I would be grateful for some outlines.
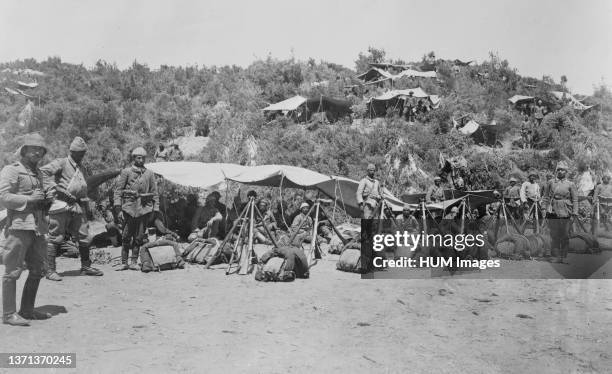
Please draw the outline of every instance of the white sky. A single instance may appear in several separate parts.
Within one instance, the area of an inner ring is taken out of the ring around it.
[[[59,56],[63,61],[91,66],[99,59],[117,63],[120,68],[128,67],[134,59],[156,69],[160,64],[177,65],[247,65],[257,58],[271,57],[325,60],[353,68],[357,54],[371,46],[385,49],[389,57],[412,61],[433,50],[439,58],[483,61],[490,51],[496,51],[522,74],[541,78],[543,74],[551,75],[557,82],[564,73],[568,78],[568,86],[576,93],[590,94],[594,84],[612,82],[612,0],[575,1],[533,0],[447,0],[335,0],[189,1],[53,0],[1,0],[0,5],[0,62],[32,57],[42,61],[49,56]]]

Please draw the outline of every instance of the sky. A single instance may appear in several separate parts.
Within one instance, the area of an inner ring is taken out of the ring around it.
[[[353,69],[355,59],[370,46],[385,49],[389,58],[415,62],[431,50],[439,58],[483,61],[494,51],[521,74],[538,78],[549,74],[557,83],[564,74],[573,93],[591,94],[595,85],[612,84],[612,1],[538,0],[417,0],[314,0],[206,1],[177,0],[173,1],[79,0],[1,0],[0,5],[0,62],[29,58],[43,60],[50,56],[59,56],[63,61],[92,67],[99,59],[115,63],[123,69],[136,60],[156,69],[160,65],[232,65],[247,66],[255,60],[269,56],[281,59],[292,57],[302,60],[310,58],[341,64]]]

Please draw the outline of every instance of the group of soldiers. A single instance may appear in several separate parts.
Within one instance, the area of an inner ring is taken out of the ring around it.
[[[542,186],[538,183],[540,176],[536,171],[529,171],[528,180],[519,185],[516,178],[510,178],[509,184],[502,193],[495,191],[494,195],[497,199],[486,206],[485,213],[481,214],[475,209],[471,212],[465,212],[470,219],[477,219],[484,215],[496,215],[502,205],[502,198],[509,215],[519,219],[530,219],[537,214],[539,218],[546,218],[550,234],[552,252],[549,248],[544,255],[547,259],[552,260],[551,256],[553,252],[557,254],[556,262],[565,263],[569,245],[569,237],[572,219],[579,214],[578,194],[575,184],[567,178],[568,166],[566,162],[562,161],[557,164],[555,178],[546,181]],[[376,166],[370,163],[367,168],[367,175],[360,181],[356,198],[362,212],[361,217],[367,220],[379,218],[391,218],[385,214],[381,215],[381,204],[383,197],[380,181],[375,178]],[[600,217],[607,230],[609,217],[612,212],[612,188],[609,175],[603,175],[601,183],[594,189],[592,202]],[[436,176],[433,183],[427,190],[424,200],[427,204],[439,202],[446,200],[441,178]],[[420,226],[413,210],[409,205],[405,205],[402,213],[393,219],[404,220],[403,225],[418,230]],[[444,217],[440,216],[443,220],[454,220],[458,215],[459,211],[458,207],[452,207]],[[368,224],[362,224],[362,228],[368,229]]]
[[[44,166],[38,167],[48,149],[41,135],[34,133],[26,135],[19,151],[20,160],[4,167],[0,173],[0,204],[8,209],[5,227],[6,240],[0,257],[5,267],[2,284],[3,323],[16,326],[29,326],[29,320],[49,319],[51,315],[33,309],[41,278],[45,277],[52,281],[61,281],[62,277],[56,272],[56,257],[62,244],[70,238],[78,242],[81,263],[80,274],[90,276],[102,276],[103,272],[91,266],[89,228],[87,213],[89,203],[86,179],[89,175],[81,163],[88,149],[85,141],[78,136],[71,142],[68,157],[57,159]],[[123,219],[125,223],[122,235],[122,269],[135,269],[139,246],[144,242],[146,225],[153,213],[160,210],[155,175],[144,167],[146,152],[141,146],[131,152],[133,164],[122,170],[119,179],[119,189],[115,192],[114,209]],[[29,271],[22,295],[20,309],[16,310],[16,281],[27,267]],[[128,256],[132,248],[132,263],[128,265]]]

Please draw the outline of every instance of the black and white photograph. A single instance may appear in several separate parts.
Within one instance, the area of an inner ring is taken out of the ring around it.
[[[607,0],[463,0],[328,0],[295,1],[133,0],[0,0],[0,261],[2,313],[0,328],[0,373],[253,373],[612,374],[612,4]]]

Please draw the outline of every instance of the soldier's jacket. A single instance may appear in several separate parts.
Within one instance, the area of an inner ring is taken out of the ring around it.
[[[607,198],[612,199],[612,184],[600,184],[598,185],[597,185],[594,191],[593,199],[593,203],[596,204],[599,202],[600,198]],[[609,201],[603,202],[605,201],[601,201],[601,204],[606,205],[612,205]]]
[[[504,191],[504,197],[512,199],[520,199],[520,187],[517,185],[513,185],[515,186],[508,186]]]
[[[542,198],[542,206],[545,211],[550,212],[561,218],[567,218],[573,213],[578,215],[578,197],[575,185],[567,179],[559,180],[558,179],[552,181],[547,185]]]
[[[302,213],[299,214],[299,215],[295,217],[293,221],[291,226],[291,230],[294,231],[302,224],[302,225],[298,233],[299,234],[311,231],[313,226],[313,221],[311,217]],[[301,222],[305,221],[303,224]]]
[[[118,187],[114,194],[114,206],[121,206],[123,211],[134,217],[139,217],[144,215],[153,211],[159,211],[159,198],[154,173],[144,167],[140,168],[133,165],[133,166],[123,169],[120,174],[118,181]]]
[[[444,201],[445,199],[444,190],[442,186],[437,186],[434,184],[428,188],[425,199],[427,203],[437,202]]]
[[[43,181],[42,174],[39,169],[34,170],[30,169],[20,162],[15,163],[5,166],[0,173],[0,206],[7,208],[7,224],[6,228],[10,230],[22,230],[33,231],[40,235],[45,235],[48,231],[48,215],[44,212],[42,207],[31,207],[27,206],[27,195],[32,194],[36,190],[42,191],[53,185]]]
[[[367,177],[364,177],[359,183],[358,188],[356,193],[356,197],[358,204],[365,202],[372,206],[376,206],[378,202],[381,198],[379,190],[380,186],[379,180]]]
[[[88,173],[82,165],[78,165],[70,156],[65,158],[59,158],[40,168],[44,178],[52,179],[57,186],[58,192],[57,199],[64,200],[61,191],[65,191],[71,194],[78,200],[87,198],[87,185],[85,179],[89,176]],[[83,213],[82,209],[76,203],[69,207],[69,210],[78,213]]]

